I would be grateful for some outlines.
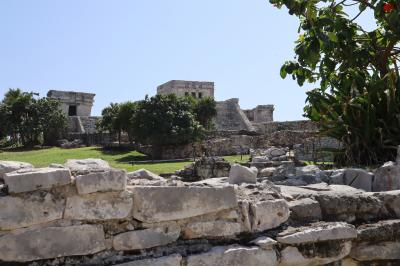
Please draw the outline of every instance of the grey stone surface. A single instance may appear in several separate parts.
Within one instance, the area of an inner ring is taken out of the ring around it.
[[[82,196],[72,196],[67,198],[64,216],[65,219],[80,220],[102,220],[121,219],[125,219],[129,217],[131,213],[133,202],[132,196],[127,193],[123,192],[121,193],[102,193],[90,194]]]
[[[66,185],[71,183],[71,174],[68,169],[48,168],[35,168],[33,169],[24,169],[9,173],[5,174],[4,177],[5,184],[8,186],[8,191],[11,193],[17,193],[33,191],[41,189],[46,189],[58,186]]]
[[[146,229],[142,230],[136,230],[119,234],[113,237],[113,248],[116,250],[135,250],[146,249],[154,247],[166,245],[175,241],[178,239],[181,231],[180,227],[177,225],[171,225],[162,227]]]
[[[321,171],[318,166],[314,165],[309,165],[301,167],[296,167],[296,176],[309,175],[314,175],[320,172]]]
[[[241,224],[236,222],[218,221],[208,221],[206,222],[198,222],[192,223],[185,227],[183,234],[184,238],[188,239],[197,238],[212,238],[231,237],[237,234],[241,233]]]
[[[315,253],[311,255],[307,254],[302,254],[297,247],[289,246],[285,248],[281,251],[281,256],[279,266],[307,266],[320,265],[324,265],[339,261],[344,258],[350,253],[351,249],[351,242],[348,241],[341,244],[339,250],[334,250],[333,254],[329,254],[327,257],[327,254],[315,254]]]
[[[301,199],[293,201],[288,202],[289,208],[291,212],[290,214],[290,218],[296,221],[307,221],[322,220],[322,215],[320,206],[318,202],[310,198],[303,198],[305,199]]]
[[[231,167],[229,174],[228,182],[231,184],[253,183],[257,183],[257,176],[258,172],[257,168],[253,167],[249,168],[238,164],[233,164]]]
[[[157,258],[140,260],[128,262],[116,265],[117,266],[181,266],[182,256],[179,254],[173,254],[173,255],[161,257]]]
[[[351,168],[347,169],[346,168],[343,175],[343,179],[344,185],[348,185],[358,189],[361,189],[365,191],[372,191],[372,181],[374,177],[375,176],[371,173],[363,169]]]
[[[65,205],[65,200],[58,200],[52,195],[49,193],[44,196],[34,195],[24,198],[8,196],[4,197],[0,197],[0,231],[5,230],[10,230],[20,228],[52,221],[63,218],[62,217]]]
[[[358,261],[371,261],[400,260],[400,242],[384,241],[386,242],[370,243],[372,242],[359,243],[352,248],[350,256]]]
[[[357,241],[362,242],[362,241],[369,242],[391,241],[395,241],[400,239],[400,219],[394,220],[387,220],[381,221],[374,223],[370,223],[362,225],[357,228]]]
[[[11,262],[9,261],[21,262],[77,255],[87,255],[96,253],[105,249],[105,241],[103,229],[102,225],[78,225],[80,226],[57,227],[50,227],[7,234],[0,236],[0,260]]]
[[[166,181],[166,179],[149,171],[145,169],[141,169],[128,173],[127,174],[127,178],[130,179],[145,179],[153,181]]]
[[[111,169],[113,170],[108,170],[104,172],[100,172],[90,173],[85,175],[81,175],[76,177],[76,186],[79,194],[85,194],[97,192],[117,191],[121,191],[125,190],[127,181],[126,172],[123,170],[119,170]]]
[[[134,197],[133,217],[141,221],[150,222],[157,222],[177,220],[220,211],[237,207],[237,198],[233,187],[214,188],[198,187],[130,187]]]
[[[400,190],[391,190],[393,191],[389,191],[373,193],[372,195],[379,198],[382,202],[383,207],[382,210],[383,214],[389,217],[394,218],[400,218]]]
[[[69,159],[65,164],[66,167],[70,169],[73,175],[82,175],[87,174],[91,172],[100,172],[104,171],[109,170],[111,169],[110,165],[105,161],[101,159],[89,158],[85,159]]]
[[[271,238],[265,236],[259,237],[258,238],[250,242],[256,245],[265,250],[271,250],[276,246],[278,242]]]
[[[346,240],[353,239],[357,237],[357,231],[354,226],[346,223],[338,222],[328,223],[319,224],[315,226],[311,226],[294,229],[289,229],[280,233],[276,239],[279,243],[293,245],[309,243],[314,243],[322,241],[342,240]]]
[[[257,247],[248,247],[232,245],[233,246],[223,246],[215,247],[208,252],[196,255],[188,256],[187,261],[187,266],[206,266],[210,265],[227,266],[258,266],[263,265],[274,266],[278,264],[277,260],[277,256],[274,250],[264,250]]]
[[[397,163],[391,162],[387,162],[382,166],[378,168],[375,172],[374,183],[373,181],[372,190],[375,191],[382,191],[399,190],[400,188],[400,165]]]
[[[250,213],[254,216],[250,220],[252,221],[251,225],[252,231],[262,231],[274,228],[279,226],[288,220],[290,214],[289,207],[286,201],[280,199],[278,200],[271,200],[259,202],[251,203],[250,208],[251,212]]]
[[[35,167],[31,164],[23,162],[15,161],[0,161],[0,179],[1,181],[4,177],[4,174],[22,169],[30,168],[34,168]]]

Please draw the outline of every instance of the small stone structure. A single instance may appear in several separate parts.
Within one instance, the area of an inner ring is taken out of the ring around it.
[[[306,185],[300,187],[274,184],[264,178],[251,179],[251,183],[229,184],[227,177],[215,178],[189,183],[171,179],[167,180],[147,173],[126,174],[123,170],[112,169],[106,162],[98,159],[81,160],[69,160],[66,164],[36,169],[19,162],[0,162],[0,171],[3,175],[0,182],[4,181],[3,192],[0,196],[0,265],[55,266],[61,265],[78,266],[110,265],[125,266],[197,266],[201,265],[220,266],[224,265],[235,266],[248,265],[252,266],[363,265],[400,265],[400,190],[371,193],[345,185],[329,185],[325,183]],[[296,169],[301,175],[322,174],[316,167]],[[347,179],[362,178],[357,184],[361,186],[371,175],[358,172]],[[337,179],[337,175],[331,172],[328,179]],[[396,161],[389,167],[399,167]],[[387,175],[385,168],[379,175]]]
[[[196,81],[175,80],[171,80],[157,87],[157,94],[166,95],[170,94],[174,94],[178,96],[178,97],[191,96],[195,98],[211,97],[214,98],[214,82]]]
[[[67,91],[51,90],[47,93],[47,97],[52,98],[59,100],[61,104],[61,108],[67,116],[91,116],[91,112],[94,101],[95,94],[89,93],[79,92]]]
[[[256,108],[248,110],[243,110],[249,120],[250,121],[254,123],[259,123],[272,122],[273,120],[274,105],[258,105]]]

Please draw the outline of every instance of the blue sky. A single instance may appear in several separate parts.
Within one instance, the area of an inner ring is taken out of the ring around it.
[[[259,104],[275,104],[275,121],[302,119],[306,87],[299,88],[296,82],[290,79],[282,80],[278,74],[283,61],[294,58],[293,43],[297,38],[298,21],[284,10],[275,9],[267,0],[127,0],[34,0],[1,0],[0,5],[0,96],[9,88],[20,88],[24,90],[38,92],[44,97],[49,89],[81,91],[96,93],[93,115],[98,115],[105,106],[112,102],[143,99],[146,94],[155,95],[157,85],[172,79],[215,81],[217,101],[239,97],[242,108],[252,108]]]

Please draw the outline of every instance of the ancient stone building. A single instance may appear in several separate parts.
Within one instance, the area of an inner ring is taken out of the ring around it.
[[[273,120],[274,105],[258,105],[256,108],[247,110],[243,110],[247,117],[251,122],[258,123],[272,122]]]
[[[196,98],[209,97],[214,98],[214,82],[193,81],[175,80],[171,80],[157,87],[157,94],[165,95],[170,94],[174,94],[180,97],[187,96],[192,96]]]
[[[92,108],[94,101],[95,94],[89,93],[80,92],[66,91],[51,90],[47,93],[47,97],[57,99],[61,102],[61,107],[67,116],[90,116]]]

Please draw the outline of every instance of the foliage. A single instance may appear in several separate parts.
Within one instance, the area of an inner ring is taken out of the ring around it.
[[[209,130],[213,129],[214,125],[213,122],[213,118],[217,115],[216,104],[213,98],[209,97],[205,97],[200,99],[195,100],[194,105],[194,112],[196,116],[196,118],[205,129]]]
[[[33,93],[23,92],[19,89],[11,89],[5,94],[4,98],[0,104],[0,117],[1,121],[0,132],[1,137],[8,137],[11,143],[19,145],[30,146],[40,144],[43,138],[46,144],[54,144],[55,140],[60,137],[66,126],[66,118],[59,108],[59,102],[53,99],[46,98],[36,99]]]
[[[97,122],[96,126],[99,131],[107,131],[113,134],[118,133],[118,137],[120,142],[122,127],[118,118],[119,111],[121,106],[117,103],[111,103],[110,105],[102,110],[102,118]]]
[[[338,2],[331,0],[269,0],[278,7],[285,6],[289,9],[289,14],[297,16],[300,20],[299,35],[295,49],[296,56],[294,61],[286,62],[281,69],[281,75],[284,79],[289,73],[301,86],[306,82],[319,82],[319,87],[307,92],[307,104],[305,108],[305,116],[319,123],[321,127],[321,133],[339,140],[343,143],[344,149],[338,161],[348,164],[372,164],[393,159],[396,151],[396,146],[400,144],[400,81],[398,68],[400,51],[399,45],[400,39],[400,1],[387,1],[345,0]],[[367,31],[359,21],[359,17],[372,12],[377,26],[372,31]],[[357,9],[356,15],[352,16],[347,14]]]

